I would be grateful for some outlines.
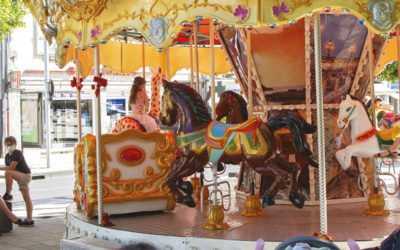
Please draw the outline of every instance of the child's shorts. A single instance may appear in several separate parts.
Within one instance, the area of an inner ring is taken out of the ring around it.
[[[32,178],[31,179],[31,174],[24,173],[20,173],[20,177],[18,182],[19,188],[19,190],[29,189],[29,184]]]

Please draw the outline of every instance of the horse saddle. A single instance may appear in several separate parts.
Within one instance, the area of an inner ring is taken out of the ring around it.
[[[386,130],[379,130],[376,135],[377,135],[379,145],[382,150],[385,149],[389,148],[394,142],[392,138],[393,134],[395,128],[391,127],[393,128]]]
[[[255,132],[256,128],[260,126],[261,122],[262,122],[260,117],[253,117],[248,120],[240,124],[226,124],[218,121],[214,121],[210,122],[207,128],[204,136],[206,141],[209,146],[216,149],[220,149],[224,148],[228,140],[233,132]]]

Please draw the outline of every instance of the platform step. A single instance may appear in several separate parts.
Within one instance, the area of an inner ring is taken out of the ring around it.
[[[76,237],[78,238],[66,239],[62,239],[60,242],[60,249],[63,250],[116,250],[125,249],[126,246],[122,244],[116,242],[112,242],[101,240],[94,239],[86,237]]]

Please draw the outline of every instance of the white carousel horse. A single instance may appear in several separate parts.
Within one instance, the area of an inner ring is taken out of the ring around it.
[[[352,144],[344,148],[337,151],[335,155],[337,160],[344,170],[350,169],[351,163],[351,157],[353,156],[363,158],[369,158],[385,150],[382,145],[389,145],[393,142],[390,137],[390,130],[386,130],[384,134],[377,131],[375,127],[373,127],[365,106],[364,106],[362,102],[357,99],[347,95],[345,99],[341,102],[337,122],[338,128],[344,130],[351,123],[351,136]]]

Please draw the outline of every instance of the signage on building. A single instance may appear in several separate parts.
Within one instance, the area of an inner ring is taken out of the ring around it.
[[[21,71],[12,71],[14,72],[10,72],[9,74],[11,86],[11,88],[16,88],[17,90],[20,86],[21,75]]]
[[[66,72],[67,72],[68,75],[73,76],[75,75],[75,68],[71,66],[72,67],[67,68]]]

